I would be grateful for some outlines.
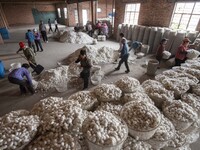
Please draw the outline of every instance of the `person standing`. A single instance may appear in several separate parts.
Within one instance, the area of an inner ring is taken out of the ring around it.
[[[175,56],[175,66],[180,66],[182,62],[183,64],[187,58],[186,57],[187,51],[189,46],[189,42],[190,42],[189,38],[185,37],[187,38],[184,38],[182,44],[179,46]]]
[[[81,50],[80,53],[79,57],[78,58],[75,62],[75,63],[79,63],[80,61],[81,66],[83,69],[81,73],[80,72],[80,76],[84,81],[84,86],[83,90],[87,88],[88,88],[89,80],[90,72],[91,66],[92,68],[91,61],[91,60],[87,58],[86,52],[85,50]]]
[[[35,42],[34,44],[35,38],[35,37],[33,33],[29,28],[25,36],[25,37],[28,41],[28,46],[34,50],[34,53],[36,53],[35,46]]]
[[[126,38],[125,38],[123,33],[120,33],[121,40],[120,45],[121,43],[120,48],[120,54],[121,52],[120,56],[121,60],[120,60],[117,68],[115,68],[115,71],[120,70],[121,65],[124,61],[125,65],[125,66],[127,70],[126,69],[125,73],[129,73],[130,71],[128,64],[128,56],[129,58],[128,46]]]
[[[27,90],[25,89],[29,89],[28,90],[32,95],[33,93],[34,95],[35,91],[33,87],[32,80],[29,72],[26,68],[21,66],[21,63],[16,63],[14,69],[9,73],[8,78],[9,82],[15,84],[19,85],[20,90],[21,94],[23,94],[27,93]]]
[[[23,51],[24,54],[26,58],[29,63],[29,64],[33,70],[35,70],[35,66],[38,65],[36,63],[35,56],[31,48],[27,47],[26,46],[23,42],[19,42],[19,46],[20,46],[19,50],[16,52],[17,54],[21,51]]]
[[[46,31],[46,27],[42,20],[41,19],[39,26],[39,30],[42,36],[44,42],[48,43],[48,40]]]
[[[55,31],[53,32],[59,31],[58,27],[58,23],[56,17],[54,22],[55,26]]]
[[[38,52],[40,47],[40,51],[43,51],[43,49],[40,39],[40,33],[36,31],[38,30],[36,29],[33,30],[33,31],[35,38],[35,42],[37,49]]]
[[[49,17],[48,21],[49,29],[49,34],[50,32],[51,30],[53,32],[51,24],[51,21]]]
[[[163,56],[163,52],[165,51],[165,47],[167,43],[167,39],[165,38],[163,38],[160,42],[160,44],[157,50],[156,54],[156,58],[159,62],[159,65],[161,61]]]

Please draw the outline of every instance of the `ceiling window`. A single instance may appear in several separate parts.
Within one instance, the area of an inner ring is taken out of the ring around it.
[[[57,8],[58,16],[60,19],[61,17],[61,12],[60,8]]]
[[[68,15],[67,12],[67,8],[64,8],[64,16],[66,20]]]
[[[129,24],[138,24],[139,13],[140,9],[140,3],[136,3],[134,4],[126,4],[125,12],[124,23]]]
[[[196,28],[198,24],[200,17],[200,2],[185,2],[187,3],[179,2],[181,3],[176,3],[173,15],[171,21],[170,27],[173,29],[180,29],[193,31],[197,29]]]

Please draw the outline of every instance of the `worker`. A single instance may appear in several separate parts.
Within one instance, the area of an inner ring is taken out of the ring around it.
[[[95,28],[97,31],[99,36],[101,33],[101,23],[102,25],[101,21],[98,21],[96,24]]]
[[[103,23],[101,28],[102,34],[106,36],[107,38],[108,36],[108,27],[106,23]]]
[[[33,87],[32,80],[29,72],[26,68],[27,65],[25,65],[21,66],[21,63],[16,63],[14,67],[13,66],[13,70],[9,73],[8,78],[9,82],[15,84],[19,85],[20,91],[22,95],[27,93],[27,90],[26,89],[28,89],[28,91],[32,94],[36,93],[35,92],[34,88]],[[24,78],[25,76],[26,78],[26,79]]]
[[[19,50],[16,52],[17,54],[21,51],[23,51],[24,54],[26,58],[29,63],[29,64],[34,71],[36,66],[37,65],[35,60],[35,56],[31,48],[27,47],[23,42],[19,42],[19,46],[20,46]]]
[[[55,31],[53,32],[59,31],[58,27],[58,23],[56,17],[54,22],[55,26]]]
[[[35,43],[35,37],[33,33],[29,28],[27,32],[25,35],[25,37],[28,41],[28,46],[34,50],[34,54],[35,52],[36,54],[35,45],[34,41]]]
[[[129,58],[128,46],[126,38],[125,38],[123,33],[120,33],[121,40],[120,44],[121,42],[120,51],[120,56],[121,60],[120,60],[117,68],[115,68],[115,71],[120,70],[121,65],[124,61],[125,65],[125,66],[127,70],[124,72],[129,73],[130,71],[128,64],[128,56]]]
[[[4,78],[5,74],[5,71],[4,64],[0,59],[0,78]]]
[[[92,37],[93,31],[92,25],[90,21],[88,21],[86,25],[86,30],[89,36]]]
[[[49,29],[49,33],[52,31],[53,32],[51,24],[51,21],[49,17],[48,21]]]
[[[42,20],[40,20],[39,29],[40,32],[42,36],[44,42],[47,43],[48,43],[48,40],[46,30],[47,30],[45,25]]]
[[[130,47],[129,51],[131,51],[133,49],[135,55],[141,48],[142,46],[142,43],[137,41],[133,41]]]
[[[183,40],[181,45],[179,46],[175,56],[175,66],[180,66],[182,62],[183,64],[187,58],[186,57],[187,51],[189,47],[189,42],[190,42],[189,38],[185,37]]]
[[[43,51],[43,49],[40,38],[40,33],[36,30],[38,29],[34,29],[33,31],[35,38],[35,42],[37,49],[38,52],[40,47],[40,51]]]
[[[163,52],[165,51],[165,47],[167,43],[167,40],[169,39],[163,38],[160,42],[159,46],[156,53],[156,58],[159,62],[159,65],[163,56]]]
[[[90,71],[90,70],[92,66],[91,61],[88,57],[87,59],[86,51],[82,49],[80,52],[80,54],[78,58],[75,62],[76,63],[80,62],[81,66],[83,69],[81,73],[80,72],[80,77],[83,79],[84,83],[84,85],[83,90],[87,88],[88,88],[89,81]]]

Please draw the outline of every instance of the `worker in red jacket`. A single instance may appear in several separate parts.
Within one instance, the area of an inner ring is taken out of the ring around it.
[[[183,64],[187,58],[186,57],[187,51],[189,46],[189,42],[190,42],[189,38],[185,37],[187,38],[184,38],[182,44],[179,46],[175,56],[175,66],[180,66],[182,62]]]

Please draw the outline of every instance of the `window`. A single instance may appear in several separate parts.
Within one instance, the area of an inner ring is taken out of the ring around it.
[[[174,11],[171,22],[170,27],[173,29],[180,29],[193,31],[197,29],[196,28],[198,24],[200,17],[200,2],[189,2],[185,3],[181,2],[183,3],[176,3]]]
[[[140,8],[140,4],[138,3],[134,4],[126,4],[125,12],[124,23],[129,24],[138,24],[139,12]]]
[[[75,16],[75,22],[77,25],[78,21],[78,13],[77,9],[74,10]]]
[[[61,13],[60,8],[57,9],[58,13],[58,17],[61,18]]]
[[[64,16],[66,20],[67,18],[67,8],[64,8]]]

